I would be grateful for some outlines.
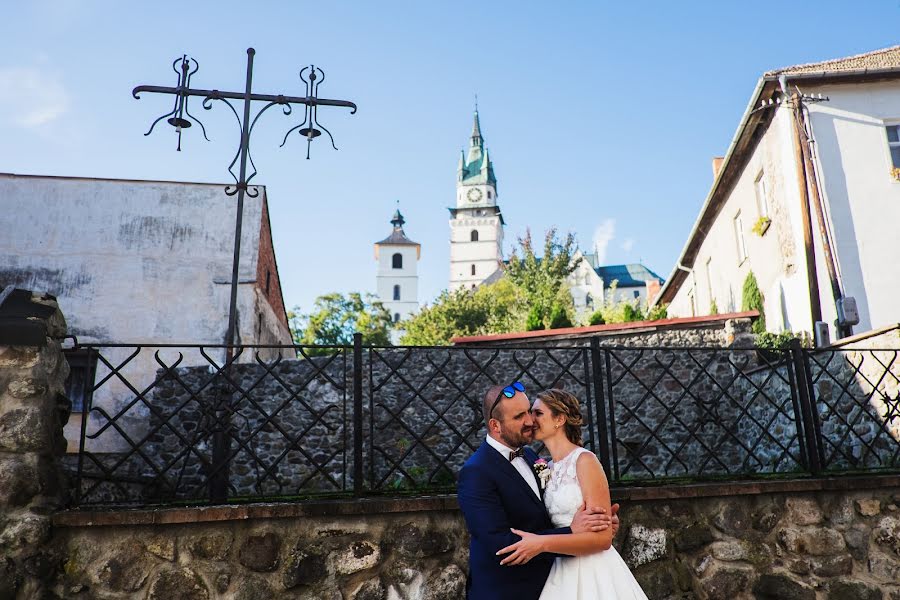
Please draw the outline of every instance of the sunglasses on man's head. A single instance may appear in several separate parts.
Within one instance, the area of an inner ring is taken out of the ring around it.
[[[518,392],[525,392],[525,387],[520,381],[516,381],[509,385],[504,387],[498,395],[493,404],[489,413],[489,418],[492,418],[493,411],[502,399],[503,397],[512,398]]]

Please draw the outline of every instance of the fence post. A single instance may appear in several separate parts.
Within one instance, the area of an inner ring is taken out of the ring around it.
[[[803,355],[803,349],[798,339],[792,339],[789,349],[793,366],[800,405],[802,420],[803,437],[802,442],[806,447],[806,454],[808,458],[810,471],[816,476],[822,472],[822,462],[817,437],[819,429],[816,425],[817,421],[815,410],[814,391],[811,384],[811,379],[808,366]]]
[[[604,400],[601,361],[602,360],[599,341],[596,337],[591,337],[590,349],[593,385],[596,420],[595,426],[597,430],[601,463],[608,476],[612,481],[613,475],[611,468],[606,405]]]
[[[362,333],[355,333],[353,340],[353,377],[352,381],[353,401],[353,441],[354,461],[353,488],[354,496],[363,496],[363,410],[362,403],[363,399],[362,380],[363,361],[362,348]]]

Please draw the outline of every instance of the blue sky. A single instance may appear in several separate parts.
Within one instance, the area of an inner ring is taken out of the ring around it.
[[[317,142],[308,161],[298,137],[279,150],[282,134],[297,121],[272,111],[263,117],[252,140],[259,182],[268,188],[275,246],[287,305],[310,309],[315,296],[332,291],[375,290],[372,242],[387,236],[396,199],[407,219],[407,234],[423,244],[419,301],[430,301],[448,283],[448,210],[454,198],[457,158],[471,131],[473,96],[478,93],[482,128],[498,177],[499,199],[507,224],[507,251],[528,226],[539,236],[550,226],[575,233],[585,250],[599,243],[608,264],[640,261],[667,278],[711,184],[711,157],[724,154],[759,75],[768,69],[855,54],[900,43],[898,0],[870,0],[865,3],[826,1],[787,4],[722,2],[547,2],[468,0],[421,2],[132,2],[77,0],[35,0],[5,4],[0,32],[0,172],[101,177],[223,182],[239,135],[223,106],[208,112],[194,106],[213,140],[208,144],[192,129],[177,154],[172,130],[162,126],[149,137],[142,136],[153,119],[169,109],[168,97],[130,98],[135,84],[174,85],[171,61],[186,52],[200,61],[195,87],[242,90],[247,46],[256,47],[255,91],[301,95],[298,69],[313,62],[327,73],[319,95],[356,101],[360,111],[321,110],[320,121],[334,133],[339,151]]]

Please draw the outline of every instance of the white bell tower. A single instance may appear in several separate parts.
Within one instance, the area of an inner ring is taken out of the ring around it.
[[[420,245],[407,237],[402,227],[405,221],[398,208],[391,221],[393,228],[390,236],[374,244],[375,258],[377,262],[376,287],[378,297],[390,313],[395,323],[416,312],[419,306],[417,298],[418,288],[417,263],[420,257]]]
[[[474,288],[498,270],[502,264],[503,220],[497,200],[497,184],[488,152],[481,134],[479,116],[476,106],[472,135],[468,155],[461,153],[458,169],[455,206],[450,208],[450,266],[449,289],[454,291],[462,287]]]

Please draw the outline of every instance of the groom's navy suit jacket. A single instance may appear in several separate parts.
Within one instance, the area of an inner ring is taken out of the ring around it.
[[[470,535],[470,568],[467,583],[467,600],[537,600],[552,566],[553,555],[540,554],[524,565],[516,566],[502,566],[497,551],[520,540],[519,536],[511,532],[510,528],[541,534],[571,533],[570,527],[554,529],[544,505],[512,464],[485,441],[465,464],[459,474],[458,489],[458,501],[465,518]],[[532,466],[538,456],[529,448],[525,448],[525,461]]]

